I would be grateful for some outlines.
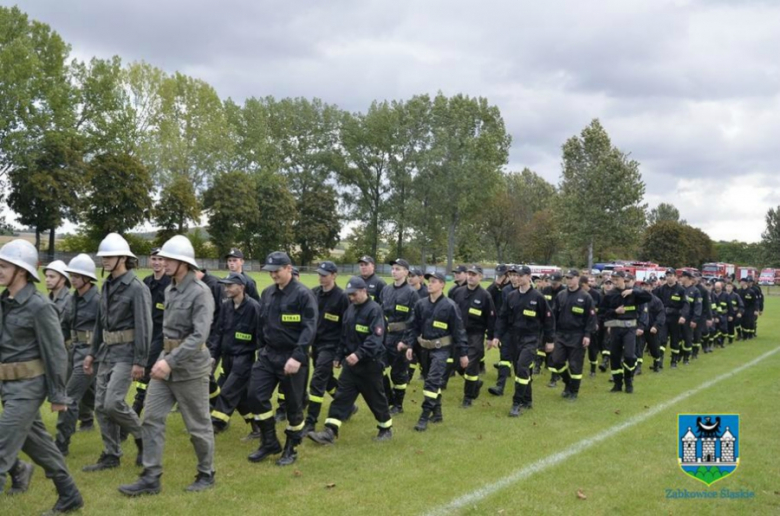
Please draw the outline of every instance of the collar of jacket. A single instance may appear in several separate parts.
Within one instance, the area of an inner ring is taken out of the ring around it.
[[[17,294],[17,295],[11,298],[8,290],[5,290],[2,295],[4,300],[9,300],[14,301],[20,306],[25,304],[37,289],[32,283],[28,282]]]
[[[179,284],[172,280],[171,285],[171,289],[181,291],[186,290],[187,286],[193,282],[194,282],[195,276],[194,271],[189,271],[185,276],[183,280]]]
[[[82,299],[83,299],[87,302],[91,301],[92,298],[97,295],[97,288],[94,284],[83,296],[78,293],[78,290],[74,290],[73,296],[77,298]]]

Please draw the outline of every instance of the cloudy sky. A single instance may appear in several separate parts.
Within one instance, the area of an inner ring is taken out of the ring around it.
[[[145,60],[170,72],[178,71],[207,80],[223,96],[241,100],[249,96],[312,96],[354,111],[364,110],[373,99],[404,99],[423,92],[484,96],[500,108],[513,139],[509,168],[517,171],[527,166],[557,184],[560,173],[560,147],[567,138],[580,132],[593,118],[600,118],[616,145],[641,163],[649,206],[671,201],[689,222],[706,230],[714,239],[759,241],[767,208],[780,205],[780,60],[779,1],[581,1],[343,0],[316,1],[214,0],[108,2],[104,0],[25,0],[17,4],[35,18],[50,24],[71,44],[78,58],[121,56],[125,61]]]

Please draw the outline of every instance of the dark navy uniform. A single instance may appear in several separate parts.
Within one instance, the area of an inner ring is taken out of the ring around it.
[[[579,287],[575,290],[566,289],[559,293],[553,301],[552,312],[556,324],[555,341],[555,347],[552,354],[552,371],[559,374],[565,385],[564,397],[577,398],[582,377],[585,349],[583,345],[583,339],[592,335],[596,331],[597,321],[596,311],[593,299]]]
[[[485,354],[484,343],[485,339],[493,340],[494,334],[496,314],[492,297],[484,288],[478,285],[473,289],[467,285],[454,292],[453,300],[459,307],[464,324],[468,342],[468,351],[469,363],[464,372],[464,403],[467,407],[470,401],[478,398],[481,386],[483,382],[479,380],[479,365]]]
[[[590,376],[595,376],[598,363],[598,356],[599,352],[603,352],[603,335],[604,331],[603,326],[603,319],[599,312],[599,306],[601,301],[602,295],[601,291],[597,288],[590,288],[587,292],[593,300],[597,318],[597,325],[596,329],[591,336],[591,341],[588,350],[588,357],[590,365]]]
[[[728,325],[727,334],[730,343],[733,343],[738,327],[740,330],[740,338],[741,336],[741,320],[744,309],[744,305],[740,296],[735,289],[732,292],[727,294],[728,307],[727,318]]]
[[[710,293],[704,285],[700,282],[695,285],[701,295],[702,303],[702,314],[700,318],[697,322],[697,327],[694,332],[694,340],[692,346],[692,358],[697,358],[700,349],[705,348],[709,348],[710,342],[710,328],[708,328],[708,322],[711,322],[713,318],[712,301]]]
[[[682,351],[683,364],[688,364],[695,342],[700,345],[701,337],[701,322],[703,318],[703,301],[701,293],[695,284],[685,288],[685,294],[689,309],[689,316],[684,327],[684,341]],[[695,329],[692,325],[695,325]]]
[[[390,404],[394,407],[394,411],[401,412],[409,378],[409,365],[404,353],[398,351],[398,342],[404,342],[407,346],[411,345],[409,331],[414,315],[414,307],[420,299],[417,292],[405,281],[399,287],[394,284],[383,287],[379,302],[384,315],[387,326],[387,330],[384,341],[385,351],[385,377],[384,382],[386,395]]]
[[[616,392],[621,391],[625,380],[626,392],[633,393],[633,375],[636,365],[636,334],[638,314],[640,305],[651,302],[652,297],[650,293],[638,288],[626,289],[632,292],[625,297],[622,296],[622,292],[616,286],[604,296],[601,303],[600,310],[604,313],[605,325],[609,330],[611,343],[610,364],[614,385],[612,390]]]
[[[367,290],[369,295],[372,300],[379,302],[382,291],[387,285],[385,281],[375,273],[367,278],[363,278],[368,288]]]
[[[683,340],[684,326],[679,323],[680,318],[685,319],[685,325],[688,322],[690,307],[686,300],[685,290],[678,282],[671,286],[664,284],[654,290],[654,294],[661,300],[664,306],[665,314],[665,324],[659,337],[661,356],[661,367],[663,367],[663,355],[665,351],[665,347],[668,341],[671,354],[671,362],[674,368],[680,359],[681,343]]]
[[[534,373],[539,374],[542,364],[545,364],[549,370],[552,366],[552,353],[547,354],[541,346],[537,351],[537,356],[535,362],[535,369]],[[550,308],[554,300],[559,293],[563,291],[565,287],[560,285],[556,288],[549,286],[545,287],[540,290]],[[551,377],[551,381],[553,382],[557,381],[558,377],[557,373],[553,371]]]
[[[647,346],[653,359],[653,371],[659,372],[662,359],[662,353],[659,338],[662,332],[666,322],[666,318],[665,309],[662,301],[652,293],[652,298],[650,302],[644,304],[640,307],[639,328],[642,330],[643,334],[637,337],[637,360],[639,364],[643,364],[643,357],[645,345]]]
[[[754,336],[757,305],[757,296],[756,291],[751,287],[747,286],[737,290],[737,293],[740,297],[744,306],[743,313],[741,320],[741,333],[742,339],[747,340],[752,339]]]

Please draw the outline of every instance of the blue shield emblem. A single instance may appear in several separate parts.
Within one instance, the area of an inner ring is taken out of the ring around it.
[[[730,475],[736,470],[739,464],[739,415],[735,414],[679,414],[678,419],[678,462],[683,471],[688,475],[709,485]]]

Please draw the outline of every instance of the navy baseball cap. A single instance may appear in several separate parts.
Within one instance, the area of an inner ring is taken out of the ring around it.
[[[580,276],[580,272],[576,269],[569,269],[566,274],[566,277],[578,277]]]
[[[330,274],[334,274],[338,272],[338,269],[335,263],[331,261],[324,261],[320,263],[317,269],[317,273],[323,276]]]
[[[358,261],[358,263],[366,263],[375,264],[375,262],[374,258],[368,255],[363,255]]]
[[[463,273],[467,271],[467,267],[464,265],[459,265],[452,271],[455,273]]]
[[[400,258],[398,258],[390,262],[390,265],[397,265],[405,268],[410,271],[410,265],[408,261],[404,259]]]
[[[626,273],[623,271],[617,271],[612,274],[612,277],[615,277],[626,278]]]
[[[496,266],[495,271],[496,275],[501,276],[501,275],[505,275],[508,271],[508,267],[504,264],[500,264]]]
[[[413,267],[409,269],[410,271],[410,275],[415,276],[422,276],[424,275],[423,270],[417,267]]]
[[[237,258],[242,259],[245,257],[244,256],[241,250],[236,248],[231,248],[229,252],[225,255],[225,258]]]
[[[466,272],[471,272],[479,274],[483,274],[483,270],[482,267],[476,264],[473,264],[468,267]]]
[[[692,278],[695,276],[689,271],[686,270],[681,273],[682,277]]]
[[[562,274],[559,272],[555,272],[550,275],[550,280],[554,282],[561,282],[563,278]]]
[[[231,272],[226,278],[219,280],[219,283],[226,284],[238,284],[243,286],[247,286],[247,281],[245,277],[241,274],[233,272]]]
[[[300,272],[298,268],[294,266],[292,268],[292,275],[295,276],[300,276]]]
[[[430,280],[431,278],[436,279],[444,283],[446,283],[446,278],[444,274],[439,272],[436,272],[432,273],[427,273],[423,276],[426,280]]]
[[[361,277],[357,276],[352,276],[346,286],[345,291],[346,294],[352,294],[359,290],[368,288],[366,282]]]
[[[519,275],[531,275],[532,273],[530,267],[524,265],[522,266],[515,265],[514,268],[513,272],[517,273]]]
[[[265,264],[261,270],[273,272],[278,270],[284,266],[291,265],[291,261],[289,257],[286,252],[276,251],[278,252],[273,252],[268,255],[265,261]]]

